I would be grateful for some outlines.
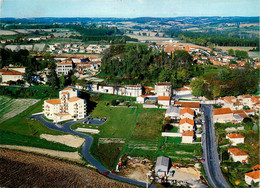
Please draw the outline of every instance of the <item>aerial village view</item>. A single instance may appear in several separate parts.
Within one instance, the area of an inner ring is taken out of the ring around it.
[[[259,41],[259,0],[206,1],[152,0],[111,0],[79,1],[57,0],[53,1],[37,0],[1,0],[0,45],[0,187],[107,187],[112,188],[153,187],[186,187],[203,188],[260,187],[259,135],[260,88],[259,77],[260,60]]]

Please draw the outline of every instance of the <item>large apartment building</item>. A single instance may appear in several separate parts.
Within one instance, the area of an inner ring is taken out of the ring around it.
[[[56,64],[56,72],[58,76],[59,76],[63,75],[61,74],[68,75],[69,72],[73,70],[73,62],[71,61],[65,61],[57,63]]]
[[[86,115],[87,110],[86,109],[87,105],[85,100],[78,97],[78,91],[68,87],[63,90],[59,92],[59,99],[55,99],[45,100],[44,103],[43,111],[45,116],[49,119],[51,119],[57,122],[66,120],[71,119],[81,119],[85,117]]]

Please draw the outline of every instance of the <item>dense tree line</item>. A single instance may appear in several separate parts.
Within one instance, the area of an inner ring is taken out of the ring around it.
[[[193,91],[193,95],[198,96],[204,96],[211,99],[221,96],[235,96],[245,94],[252,94],[256,93],[259,81],[259,69],[246,68],[244,69],[222,69],[217,72],[210,72],[206,74],[191,81],[191,87]]]
[[[33,98],[37,99],[50,98],[58,97],[58,90],[53,90],[49,88],[28,88],[12,87],[0,86],[0,95],[3,95],[8,96],[14,98]]]
[[[174,87],[182,87],[183,84],[188,83],[190,78],[193,76],[197,76],[203,73],[202,67],[197,65],[193,65],[192,56],[187,52],[183,50],[176,50],[170,57],[164,52],[156,52],[144,44],[128,44],[126,45],[115,45],[105,50],[103,59],[102,60],[101,73],[100,75],[105,77],[107,82],[118,83],[122,83],[135,84],[140,83],[144,85],[152,85],[156,82],[161,81],[170,81]]]
[[[204,46],[210,46],[210,44],[214,44],[220,46],[248,46],[259,47],[259,43],[258,39],[253,40],[249,39],[243,39],[236,37],[232,37],[228,36],[228,34],[205,33],[199,32],[184,32],[176,30],[169,30],[165,32],[172,37],[177,37],[181,40],[185,41],[186,42],[190,42]]]

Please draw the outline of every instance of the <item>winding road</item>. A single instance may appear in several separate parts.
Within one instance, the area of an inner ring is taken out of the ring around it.
[[[212,187],[223,188],[228,188],[230,187],[228,183],[226,181],[224,177],[220,168],[220,164],[216,143],[215,132],[213,120],[213,115],[212,113],[213,109],[212,105],[207,105],[205,104],[201,106],[204,112],[204,119],[205,123],[204,123],[202,136],[203,152],[203,156],[205,160],[203,163],[204,168],[209,182],[212,186]]]
[[[42,114],[36,114],[38,115],[33,115],[28,118],[33,118],[40,121],[41,122],[49,128],[55,130],[80,136],[85,138],[87,140],[86,141],[83,146],[81,152],[84,158],[90,162],[91,164],[97,168],[99,172],[103,174],[105,172],[106,172],[108,177],[112,179],[132,184],[139,186],[145,187],[146,185],[146,183],[131,179],[120,176],[110,173],[108,169],[107,169],[98,161],[90,154],[90,148],[93,141],[93,138],[89,135],[81,133],[74,131],[70,128],[75,123],[84,121],[85,120],[73,121],[72,121],[64,123],[62,127],[58,127],[54,124],[56,123],[49,122],[44,119],[43,120]],[[155,187],[155,184],[150,184],[149,188],[150,187]]]

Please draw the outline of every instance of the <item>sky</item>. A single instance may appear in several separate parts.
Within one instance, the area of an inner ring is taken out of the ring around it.
[[[0,0],[0,16],[2,17],[28,18],[33,17],[119,17],[123,18],[146,17],[168,17],[191,16],[197,17],[202,16],[259,16],[260,5],[260,0]]]

